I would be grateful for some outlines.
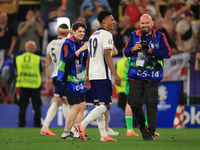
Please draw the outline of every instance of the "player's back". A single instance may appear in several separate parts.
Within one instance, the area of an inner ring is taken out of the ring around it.
[[[107,49],[113,49],[113,41],[112,34],[104,29],[100,29],[100,30],[95,31],[91,36],[89,40],[89,48],[88,48],[90,55],[89,75],[90,80],[105,79],[111,79],[111,74],[110,70],[107,65],[105,59],[104,54],[104,50]]]
[[[54,70],[52,74],[52,77],[58,76],[57,75],[59,64],[60,55],[61,49],[63,44],[66,39],[66,38],[61,39],[57,38],[53,40],[48,44],[47,49],[47,54],[49,54],[51,58],[54,68]]]

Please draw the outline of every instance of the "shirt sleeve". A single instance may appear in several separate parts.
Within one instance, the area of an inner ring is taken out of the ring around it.
[[[79,56],[77,56],[75,52],[72,51],[70,46],[67,44],[66,43],[63,47],[64,54],[64,58],[66,62],[67,63],[71,63],[75,61]]]
[[[103,51],[107,49],[111,49],[112,51],[113,47],[113,38],[111,33],[109,33],[105,35],[104,38],[103,43],[102,41],[103,47]]]
[[[164,33],[161,33],[160,38],[159,47],[160,45],[159,49],[152,49],[152,53],[151,54],[160,58],[170,58],[172,53],[171,51],[171,47],[169,45],[166,37]]]
[[[134,53],[132,50],[134,47],[134,39],[132,34],[131,34],[124,49],[124,54],[126,57],[130,57],[135,55],[135,51]]]

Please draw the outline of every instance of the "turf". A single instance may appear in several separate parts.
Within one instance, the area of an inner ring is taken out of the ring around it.
[[[119,141],[115,142],[100,142],[100,137],[99,132],[97,128],[86,128],[86,134],[94,138],[94,140],[85,142],[79,141],[61,141],[60,136],[64,130],[61,128],[51,128],[52,132],[56,133],[56,136],[50,136],[40,135],[40,128],[0,128],[0,150],[41,150],[39,149],[46,150],[77,150],[77,149],[82,150],[128,150],[132,149],[137,150],[158,150],[156,149],[163,150],[200,150],[200,137],[199,133],[200,129],[157,129],[157,132],[161,135],[154,141],[144,141],[141,136],[139,130],[135,128],[135,132],[139,134],[139,137],[125,137],[126,129],[124,128],[115,128],[114,131],[119,131],[120,135],[118,136],[111,136]]]

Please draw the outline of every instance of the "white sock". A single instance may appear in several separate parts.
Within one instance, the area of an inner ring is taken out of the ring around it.
[[[65,137],[69,135],[70,135],[70,130],[68,130],[64,129],[64,131],[62,135],[61,136],[61,137]]]
[[[70,111],[70,105],[69,104],[65,105],[67,104],[63,104],[63,114],[65,119],[66,119]]]
[[[45,120],[42,128],[44,131],[48,130],[50,122],[52,121],[55,116],[57,112],[58,107],[57,103],[53,102],[49,108],[47,112]]]
[[[78,132],[75,128],[76,127],[72,127],[71,132],[73,132],[74,136],[75,137],[79,137],[80,136]]]
[[[105,115],[103,114],[98,118],[97,119],[97,123],[100,133],[101,136],[106,137],[107,137],[107,133],[105,129]]]
[[[88,114],[88,115],[81,123],[81,127],[85,129],[89,123],[98,118],[104,113],[108,110],[107,109],[104,105],[99,105],[101,106],[98,106],[92,110],[90,114]]]

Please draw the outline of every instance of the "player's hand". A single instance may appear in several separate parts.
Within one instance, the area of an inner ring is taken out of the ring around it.
[[[51,79],[46,79],[46,87],[47,89],[51,89]]]
[[[121,84],[121,78],[117,75],[119,74],[117,74],[113,75],[113,76],[115,83],[116,86],[120,86]]]
[[[86,88],[90,89],[91,88],[91,84],[89,80],[89,77],[86,77],[85,79],[85,83],[84,83]]]

